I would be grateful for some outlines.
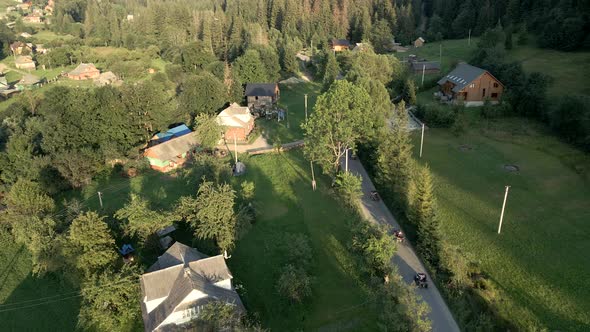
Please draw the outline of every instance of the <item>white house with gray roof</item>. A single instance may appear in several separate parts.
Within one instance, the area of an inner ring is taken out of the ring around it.
[[[198,251],[176,241],[140,279],[142,295],[141,307],[145,331],[169,331],[180,325],[187,323],[197,318],[203,306],[212,301],[222,301],[234,307],[240,312],[244,312],[245,310],[239,296],[232,285],[232,276],[225,262],[223,255],[219,255],[210,257]]]

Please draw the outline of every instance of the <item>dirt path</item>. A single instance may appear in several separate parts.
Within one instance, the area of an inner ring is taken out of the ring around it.
[[[348,166],[350,171],[362,177],[362,184],[363,196],[360,206],[362,214],[370,221],[381,224],[388,224],[398,229],[402,229],[389,210],[382,201],[374,201],[370,199],[370,194],[375,188],[365,169],[359,160],[349,160]],[[454,318],[436,286],[428,274],[429,288],[425,289],[417,289],[417,293],[421,295],[423,300],[428,304],[431,309],[429,317],[432,322],[433,331],[448,332],[459,332],[460,330]],[[410,245],[407,242],[399,246],[396,254],[393,259],[394,264],[398,267],[399,272],[405,282],[412,284],[414,275],[418,272],[428,273]]]

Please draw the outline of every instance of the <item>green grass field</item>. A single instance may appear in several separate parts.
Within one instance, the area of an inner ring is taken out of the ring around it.
[[[308,94],[308,117],[312,112],[317,97],[321,91],[321,85],[314,83],[301,83],[297,84],[280,84],[281,93],[279,101],[279,107],[288,110],[287,120],[279,122],[272,120],[261,119],[257,121],[257,125],[261,126],[262,130],[262,134],[272,145],[276,142],[286,143],[298,140],[303,138],[303,131],[300,126],[305,120],[305,107],[304,94]]]
[[[590,157],[560,142],[551,136],[541,125],[522,119],[504,119],[491,122],[475,118],[469,131],[458,137],[443,129],[431,129],[426,132],[423,158],[419,162],[429,165],[435,177],[440,220],[444,237],[480,262],[483,269],[502,292],[502,297],[486,299],[501,310],[500,315],[514,321],[527,319],[540,322],[551,330],[572,331],[586,331],[590,325],[590,280],[584,276],[590,274],[590,244],[588,237],[590,230]],[[501,235],[496,234],[505,185],[511,186]],[[503,167],[506,163],[520,167],[519,172],[507,172]],[[414,144],[418,146],[419,134],[414,134]],[[460,145],[468,145],[467,152],[460,149]]]
[[[287,153],[256,156],[246,160],[248,171],[245,179],[255,182],[256,187],[255,202],[260,215],[254,226],[238,244],[229,263],[237,282],[245,285],[247,292],[243,299],[248,308],[259,314],[262,324],[274,331],[322,330],[330,331],[349,330],[375,330],[375,317],[366,303],[369,297],[363,287],[363,283],[354,267],[353,259],[347,249],[347,242],[350,237],[347,222],[352,217],[338,204],[329,192],[329,178],[320,178],[317,191],[312,191],[309,164],[298,150]],[[286,233],[303,233],[309,237],[313,250],[313,260],[311,272],[315,279],[312,298],[300,305],[290,304],[278,296],[275,287],[284,259],[276,250]]]
[[[560,96],[564,94],[573,94],[590,95],[590,87],[587,83],[587,78],[590,74],[590,52],[564,52],[548,49],[541,49],[534,46],[534,41],[530,41],[529,45],[521,46],[515,43],[513,49],[507,52],[507,60],[519,61],[527,72],[541,72],[552,77],[553,81],[548,90],[550,96]],[[442,41],[442,73],[446,73],[453,69],[454,65],[460,61],[469,61],[472,53],[476,48],[478,38],[472,38],[470,46],[467,39],[449,40]],[[419,57],[432,61],[439,61],[440,42],[426,43],[422,48],[412,48],[406,53],[398,53],[397,57],[402,59],[411,54],[415,54]],[[426,75],[426,79],[439,77],[443,75]],[[518,39],[515,34],[514,40]],[[418,77],[417,82],[421,82]]]
[[[12,236],[0,229],[0,244],[2,248],[0,255],[0,331],[74,331],[76,327],[80,298],[75,296],[77,294],[74,289],[64,284],[51,275],[41,278],[34,277],[31,272],[31,259],[27,249],[14,243]]]

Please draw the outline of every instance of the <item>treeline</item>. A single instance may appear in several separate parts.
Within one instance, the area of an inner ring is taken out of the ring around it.
[[[298,42],[308,46],[324,44],[330,37],[347,38],[354,42],[369,40],[378,46],[395,36],[397,41],[407,44],[419,36],[424,36],[429,40],[439,40],[443,38],[463,38],[469,35],[480,35],[500,22],[505,26],[527,30],[536,35],[540,46],[565,50],[571,50],[589,46],[590,41],[588,37],[590,6],[587,1],[575,0],[548,1],[508,0],[495,1],[483,0],[307,0],[300,2],[294,0],[166,1],[100,1],[64,0],[57,3],[53,29],[85,38],[88,45],[106,45],[144,48],[150,45],[156,45],[165,53],[170,52],[187,42],[200,40],[206,43],[220,59],[233,59],[253,43],[263,44],[281,37],[288,41],[280,51],[289,53],[291,49],[290,43]]]

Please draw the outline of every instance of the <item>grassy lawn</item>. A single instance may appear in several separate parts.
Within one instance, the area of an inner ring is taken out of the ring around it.
[[[47,30],[41,29],[43,30],[40,30],[36,33],[32,37],[36,43],[40,43],[41,44],[49,42],[58,39],[68,40],[74,38],[72,35],[66,34],[57,34],[53,31]],[[41,25],[36,25],[39,26]]]
[[[76,327],[80,298],[71,296],[77,294],[74,289],[64,284],[51,275],[41,278],[33,277],[31,271],[31,260],[30,255],[26,249],[14,243],[10,234],[0,230],[0,244],[3,248],[0,252],[0,319],[1,325],[0,330],[5,331],[74,331]]]
[[[520,46],[509,52],[509,57],[514,60],[521,62],[524,69],[529,72],[538,71],[543,73],[552,77],[554,81],[551,85],[548,91],[550,96],[560,96],[566,94],[590,95],[590,85],[588,85],[588,78],[590,75],[590,52],[564,52],[548,49],[541,49],[530,46]]]
[[[238,244],[229,263],[237,282],[245,285],[246,291],[243,300],[248,308],[258,313],[263,325],[274,331],[324,330],[375,330],[375,317],[366,303],[368,296],[363,287],[346,246],[350,236],[347,224],[348,215],[329,193],[329,179],[320,178],[317,191],[312,191],[309,165],[299,150],[279,155],[275,154],[251,157],[245,161],[248,169],[245,179],[256,183],[255,200],[260,214],[254,226]],[[300,305],[290,304],[278,296],[275,287],[284,259],[277,249],[286,233],[303,233],[309,237],[313,250],[313,259],[311,273],[315,278],[312,298]]]
[[[458,138],[445,129],[431,129],[426,133],[424,155],[420,162],[429,165],[435,177],[441,226],[445,237],[480,262],[485,272],[503,292],[502,298],[486,298],[501,309],[501,315],[513,320],[531,319],[539,321],[551,330],[574,331],[586,330],[590,324],[590,279],[583,277],[590,273],[590,243],[587,239],[590,232],[590,157],[552,138],[539,124],[522,119],[503,119],[492,122],[479,121],[466,133]],[[511,186],[501,235],[496,234],[505,185]],[[502,166],[506,164],[515,164],[521,169],[517,172],[507,172]],[[462,151],[458,147],[467,144],[472,150]],[[414,134],[415,146],[419,144],[419,134]]]
[[[515,44],[513,49],[507,52],[508,61],[519,61],[527,72],[541,72],[552,77],[553,81],[548,90],[550,96],[559,96],[565,94],[571,94],[590,95],[590,87],[587,83],[587,78],[590,74],[590,52],[564,52],[555,50],[538,48],[534,46],[534,41],[530,41],[529,45],[521,46]],[[470,46],[467,39],[449,40],[442,41],[442,74],[450,71],[458,61],[469,61],[472,53],[476,48],[478,38],[472,38]],[[439,61],[439,42],[427,43],[422,48],[412,48],[406,53],[397,53],[396,56],[401,59],[407,58],[408,54],[415,54],[420,58],[425,58],[431,61]],[[418,87],[421,79],[417,74],[416,80]],[[438,75],[426,75],[425,81],[432,77]],[[518,39],[515,34],[513,40]]]
[[[272,145],[276,142],[286,143],[298,140],[303,138],[303,131],[300,126],[305,120],[304,94],[308,94],[308,117],[312,112],[317,97],[320,93],[321,88],[319,84],[313,83],[302,83],[298,84],[280,84],[281,94],[279,102],[279,107],[288,110],[287,120],[279,122],[272,120],[260,119],[256,124],[262,128],[262,134]]]

